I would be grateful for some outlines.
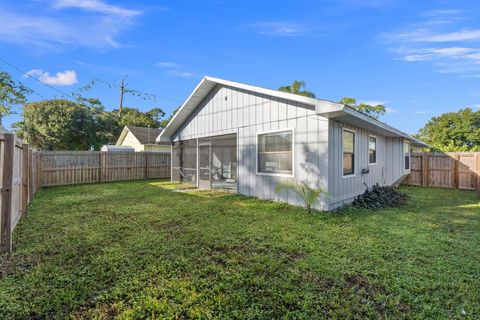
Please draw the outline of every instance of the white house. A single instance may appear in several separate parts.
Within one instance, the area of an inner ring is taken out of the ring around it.
[[[323,187],[330,195],[319,200],[316,207],[322,210],[331,210],[351,201],[365,190],[365,186],[398,184],[410,171],[410,146],[427,147],[424,143],[390,126],[340,103],[306,97],[205,76],[156,140],[172,143],[172,180],[192,183],[201,188],[212,188],[231,189],[245,195],[287,202],[298,206],[302,203],[291,190],[277,194],[274,189],[278,182],[287,179],[304,182],[313,187]]]
[[[116,146],[125,147],[132,147],[136,151],[164,152],[170,152],[170,144],[163,142],[156,142],[156,139],[162,131],[162,129],[133,126],[128,125],[124,127],[116,143]]]

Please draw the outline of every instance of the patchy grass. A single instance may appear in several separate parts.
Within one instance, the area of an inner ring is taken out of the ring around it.
[[[0,318],[144,319],[149,318],[245,318],[253,319],[297,318],[480,318],[480,204],[474,193],[466,191],[402,187],[412,197],[404,208],[372,211],[350,207],[336,213],[307,214],[304,210],[286,205],[235,195],[201,191],[187,192],[170,192],[176,185],[161,181],[139,181],[42,189],[32,204],[27,218],[22,220],[14,233],[15,254],[0,256]]]

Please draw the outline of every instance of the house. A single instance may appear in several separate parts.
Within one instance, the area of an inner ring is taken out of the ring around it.
[[[161,142],[157,143],[156,139],[162,131],[162,129],[141,127],[126,125],[122,131],[116,143],[116,146],[128,146],[132,147],[136,151],[164,152],[170,152],[170,143],[166,142]]]
[[[288,179],[305,183],[314,188],[323,187],[330,195],[320,198],[315,208],[322,210],[332,210],[352,201],[354,197],[364,192],[366,187],[378,183],[382,185],[392,185],[400,183],[410,172],[410,151],[412,146],[426,147],[424,143],[390,126],[340,103],[306,97],[210,77],[204,77],[157,139],[157,142],[172,142],[172,180],[192,183],[200,188],[229,189],[244,195],[287,202],[294,205],[302,205],[301,200],[291,190],[277,194],[274,189],[280,181]]]

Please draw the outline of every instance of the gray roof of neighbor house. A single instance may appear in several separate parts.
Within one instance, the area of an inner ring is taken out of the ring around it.
[[[159,143],[155,140],[163,130],[164,129],[154,128],[150,128],[126,125],[120,136],[119,141],[122,140],[123,142],[124,134],[125,136],[127,130],[130,131],[141,144],[162,144],[167,145],[170,143]]]
[[[352,125],[370,130],[389,137],[399,137],[409,139],[413,145],[420,147],[429,147],[427,144],[409,135],[378,120],[353,109],[341,103],[326,100],[307,97],[281,91],[264,88],[212,77],[205,76],[200,82],[172,119],[157,138],[157,142],[164,141],[169,141],[171,136],[174,135],[184,122],[209,93],[217,84],[241,89],[301,103],[315,107],[316,114],[329,118],[352,124]]]

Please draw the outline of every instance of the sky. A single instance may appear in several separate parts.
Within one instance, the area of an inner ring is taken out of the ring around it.
[[[125,77],[127,88],[147,93],[146,99],[131,95],[125,95],[124,105],[145,111],[160,106],[168,115],[185,100],[203,76],[207,75],[274,89],[297,80],[305,81],[306,87],[320,98],[337,101],[346,95],[371,104],[385,104],[388,113],[381,120],[408,133],[415,133],[433,116],[467,107],[479,109],[480,102],[480,2],[473,0],[436,1],[376,0],[246,1],[207,0],[197,1],[43,0],[0,1],[0,70],[5,70],[34,91],[29,97],[29,102],[53,98],[69,98],[72,92],[100,99],[108,111],[119,107],[119,81]],[[21,106],[15,106],[15,114],[5,117],[4,124],[8,129],[12,123],[21,119]],[[93,80],[96,84],[86,91],[84,86]]]

